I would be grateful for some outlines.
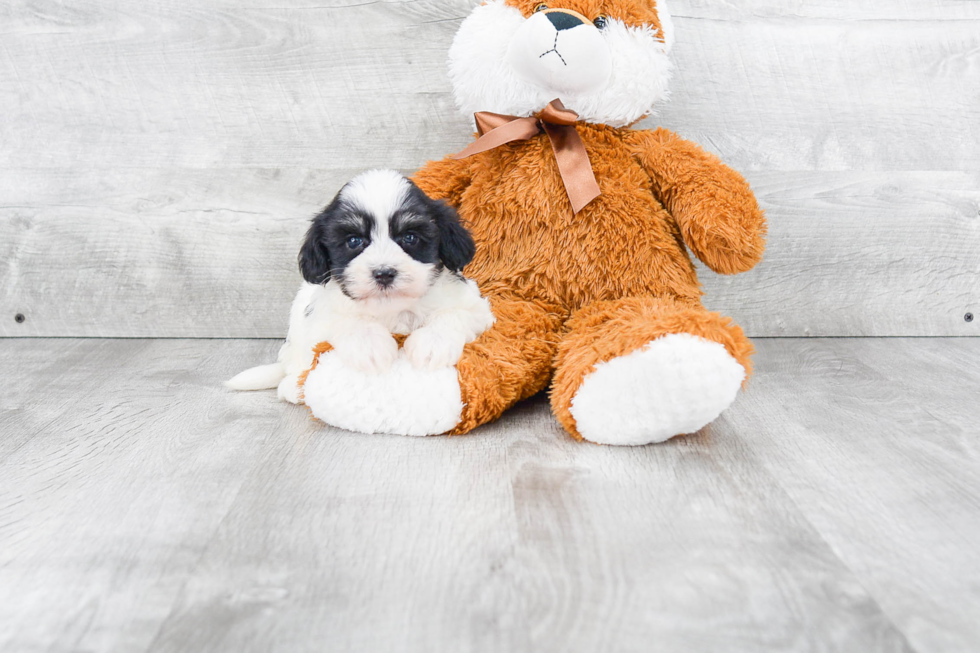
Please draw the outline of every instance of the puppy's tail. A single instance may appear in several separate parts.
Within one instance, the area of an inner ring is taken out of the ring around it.
[[[258,390],[275,388],[286,376],[285,367],[280,363],[272,363],[251,368],[242,372],[225,382],[225,386],[234,390]]]

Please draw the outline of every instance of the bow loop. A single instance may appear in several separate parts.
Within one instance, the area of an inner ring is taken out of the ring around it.
[[[520,117],[479,111],[474,116],[480,137],[452,158],[460,159],[493,149],[510,142],[529,139],[543,131],[548,135],[564,185],[574,213],[578,213],[600,193],[585,146],[575,127],[577,113],[564,107],[560,100],[555,99],[533,117]]]
[[[574,111],[565,108],[558,98],[550,103],[541,111],[534,116],[543,122],[549,124],[574,126],[579,115]]]

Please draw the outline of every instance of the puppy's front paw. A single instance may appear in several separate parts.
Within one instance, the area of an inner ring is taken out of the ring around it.
[[[280,400],[295,404],[299,404],[303,403],[300,397],[300,392],[298,384],[299,379],[299,375],[294,374],[290,374],[283,379],[278,386],[277,391],[277,395]]]
[[[397,357],[398,353],[398,344],[387,330],[380,325],[372,324],[346,338],[336,346],[337,353],[348,366],[361,371],[372,373],[381,373],[388,370]]]
[[[449,331],[434,329],[430,327],[423,327],[410,334],[404,344],[405,353],[411,364],[417,368],[433,370],[452,366],[457,363],[462,354],[465,343],[464,335]]]

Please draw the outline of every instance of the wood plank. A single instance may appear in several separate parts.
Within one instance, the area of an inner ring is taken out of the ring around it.
[[[304,219],[356,170],[373,164],[412,170],[427,158],[455,150],[467,139],[467,120],[453,111],[443,69],[445,48],[470,3],[388,2],[346,5],[297,0],[275,3],[143,3],[136,0],[82,1],[0,7],[4,36],[0,56],[0,166],[0,261],[0,335],[195,336],[281,336],[286,305],[297,280],[292,261]],[[961,320],[977,303],[977,198],[980,140],[980,67],[969,65],[980,43],[980,4],[968,2],[878,0],[853,6],[840,0],[776,5],[770,0],[733,4],[674,2],[678,18],[677,77],[673,101],[654,120],[697,140],[748,173],[770,211],[773,235],[767,261],[753,274],[726,280],[704,274],[709,306],[733,315],[754,335],[974,335],[977,327]],[[10,319],[19,312],[29,319],[21,326]]]
[[[381,166],[414,169],[427,159],[458,150],[468,138],[469,120],[455,111],[445,70],[446,50],[470,2],[425,0],[414,2],[233,4],[226,1],[145,3],[135,0],[47,2],[43,11],[22,3],[5,7],[3,46],[0,50],[0,165],[50,167],[197,167],[218,166],[351,168]],[[877,1],[854,8],[840,0],[786,4],[760,0],[733,8],[721,3],[680,3],[673,98],[649,124],[658,122],[704,144],[743,170],[977,170],[980,166],[980,69],[973,64],[980,41],[980,7],[974,2]]]
[[[353,171],[234,169],[184,170],[48,171],[14,169],[0,179],[0,190],[10,201],[0,212],[0,300],[0,336],[49,336],[284,337],[289,303],[300,280],[294,260],[309,217],[326,202]],[[748,175],[771,221],[767,259],[751,273],[726,278],[702,269],[708,307],[733,316],[751,336],[980,335],[980,320],[964,321],[967,311],[980,316],[980,179],[977,173],[759,172]],[[19,312],[28,318],[20,325],[12,318]]]
[[[980,175],[951,173],[753,173],[749,176],[769,220],[769,240],[764,261],[749,273],[725,278],[699,267],[707,307],[734,316],[752,336],[980,336],[980,323],[965,321],[967,313],[980,314],[980,191]]]
[[[930,340],[859,339],[855,340],[759,341],[759,372],[749,391],[725,418],[725,429],[737,432],[831,547],[857,576],[917,651],[974,651],[980,644],[980,570],[976,563],[975,544],[980,537],[980,403],[980,377],[975,364],[980,358],[980,339]]]
[[[976,19],[978,15],[976,4],[971,0],[866,0],[860,3],[854,3],[847,0],[820,0],[816,2],[801,0],[742,0],[737,3],[700,0],[670,0],[669,7],[674,17],[732,21],[767,19],[780,19],[791,20],[813,18],[837,21],[887,20],[892,21],[934,21]]]
[[[470,134],[469,120],[454,110],[445,69],[446,52],[462,11],[443,2],[320,3],[309,7],[244,7],[229,2],[186,2],[146,3],[135,0],[49,2],[42,12],[21,4],[9,7],[0,59],[0,111],[6,118],[0,126],[0,166],[201,167],[213,166],[316,167],[328,162],[335,167],[388,166],[414,168],[425,159],[419,153],[448,154],[447,141],[466,142]]]
[[[270,434],[281,428],[298,434],[313,429],[304,410],[284,410],[272,397],[233,395],[217,383],[249,360],[274,355],[276,342],[83,341],[61,367],[38,370],[11,404],[19,409],[10,422],[5,416],[0,442],[27,428],[33,436],[0,462],[0,651],[144,650],[244,480],[278,443]],[[58,348],[51,340],[0,340],[0,370],[6,373]],[[96,356],[81,360],[87,350]]]
[[[971,19],[929,20],[894,20],[884,11],[874,19],[843,21],[798,17],[792,13],[759,18],[753,15],[737,20],[714,19],[677,22],[677,44],[672,54],[677,67],[671,100],[656,120],[710,149],[739,170],[980,170],[980,67],[974,64],[980,42],[980,5],[960,3],[959,11],[971,11]]]
[[[542,397],[524,404],[472,437],[416,439],[358,435],[315,426],[302,408],[278,404],[269,393],[234,394],[217,385],[239,366],[273,354],[275,342],[115,341],[108,347],[145,347],[138,360],[104,354],[105,382],[89,397],[57,382],[55,368],[31,380],[33,390],[55,387],[49,403],[76,402],[60,421],[36,421],[41,431],[0,465],[0,644],[3,650],[357,650],[646,651],[653,641],[664,650],[791,651],[831,650],[912,651],[906,639],[798,509],[740,432],[727,425],[657,447],[616,448],[574,443],[560,432]],[[46,340],[4,340],[0,342],[0,374],[48,349]]]
[[[357,436],[319,439],[256,475],[229,515],[150,650],[260,651],[275,645],[301,651],[312,640],[338,651],[386,650],[641,651],[653,640],[664,650],[711,650],[723,641],[727,651],[808,650],[817,647],[875,651],[910,650],[849,572],[828,555],[820,538],[737,445],[719,448],[711,434],[662,448],[614,449],[578,445],[558,432],[544,402],[536,400],[471,438],[422,442]],[[308,573],[294,572],[298,561]]]
[[[114,375],[126,370],[125,364],[131,362],[137,367],[139,357],[148,349],[145,341],[114,342],[71,339],[26,339],[14,341],[4,341],[0,347],[0,376],[4,381],[0,401],[0,464],[34,437],[62,419],[82,402],[90,400]],[[108,360],[112,362],[111,367],[104,364]]]
[[[267,170],[231,171],[223,170],[181,171],[161,170],[80,171],[42,177],[29,170],[9,175],[2,184],[14,195],[12,204],[0,210],[0,301],[0,335],[194,336],[201,337],[284,335],[288,317],[285,308],[300,282],[295,258],[309,219],[337,190],[328,186],[336,176],[311,172]],[[13,319],[18,312],[27,318],[21,325]]]

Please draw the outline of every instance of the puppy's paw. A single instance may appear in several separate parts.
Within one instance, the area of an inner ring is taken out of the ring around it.
[[[303,403],[300,397],[300,390],[298,384],[299,376],[295,374],[290,374],[283,379],[278,386],[277,391],[277,395],[280,400],[295,404],[299,404]]]
[[[457,363],[462,354],[465,343],[465,337],[461,334],[446,330],[434,329],[430,327],[423,327],[410,334],[404,344],[405,355],[415,368],[433,370],[452,366]]]
[[[348,366],[364,372],[375,373],[381,373],[387,371],[398,356],[398,344],[387,330],[380,325],[371,324],[343,339],[336,347],[337,354]]]

